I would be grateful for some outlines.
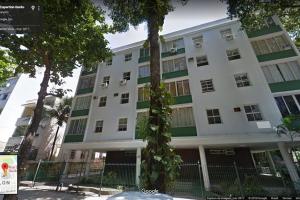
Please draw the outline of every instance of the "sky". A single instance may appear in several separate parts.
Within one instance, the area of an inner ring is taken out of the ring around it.
[[[187,4],[183,6],[179,0],[175,0],[173,4],[175,8],[173,12],[171,12],[166,16],[161,34],[166,34],[172,32],[206,23],[227,17],[227,9],[226,5],[219,0],[188,0]],[[135,28],[132,25],[129,30],[129,31],[121,33],[111,34],[104,35],[109,42],[109,47],[113,49],[119,47],[140,41],[145,40],[147,36],[147,28],[146,23],[144,23]],[[65,88],[73,89],[71,94],[74,94],[79,76],[80,70],[78,69],[73,72],[73,77],[67,78],[64,87]],[[111,23],[111,18],[110,20],[107,15],[106,23]]]

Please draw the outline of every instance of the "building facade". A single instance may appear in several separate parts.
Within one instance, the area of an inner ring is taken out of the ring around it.
[[[3,151],[4,147],[8,140],[13,134],[17,120],[22,114],[24,107],[21,105],[28,100],[36,98],[40,86],[42,71],[37,70],[36,78],[30,78],[28,74],[20,74],[15,77],[9,78],[5,83],[0,86],[0,132],[1,136],[0,139],[0,143],[4,144],[2,148],[0,146],[0,151]]]
[[[256,32],[248,33],[240,29],[240,23],[236,20],[223,19],[164,35],[165,42],[160,44],[161,58],[161,78],[174,98],[171,129],[172,137],[171,143],[182,158],[184,162],[201,162],[205,188],[210,189],[209,173],[206,166],[213,165],[227,165],[235,162],[240,166],[256,166],[256,154],[263,153],[270,157],[270,151],[279,149],[282,157],[286,164],[293,181],[299,179],[288,155],[289,138],[276,136],[275,127],[281,123],[281,117],[288,113],[292,113],[299,108],[300,68],[299,52],[276,17],[266,20],[266,28]],[[71,161],[81,160],[92,162],[95,152],[106,152],[108,163],[137,163],[136,176],[137,183],[140,171],[141,149],[147,144],[140,139],[137,126],[140,119],[147,114],[149,107],[149,92],[146,86],[150,83],[149,56],[149,49],[143,48],[143,41],[114,49],[114,56],[89,71],[83,70],[80,76],[70,118],[66,130],[64,141],[59,159]]]
[[[56,119],[47,117],[49,116],[44,116],[39,125],[39,127],[34,137],[32,145],[32,149],[29,158],[31,160],[49,160],[51,150],[53,146],[54,139],[57,129]],[[23,139],[27,129],[31,122],[36,104],[36,99],[34,100],[28,100],[23,106],[23,111],[22,115],[18,118],[16,123],[16,127],[13,134],[9,139],[5,147],[5,151],[17,151]],[[65,124],[59,130],[57,134],[57,139],[55,143],[54,149],[53,158],[57,155],[62,143],[63,136],[65,129]],[[60,100],[59,98],[49,96],[44,99],[44,105],[50,108],[55,108],[59,104]]]

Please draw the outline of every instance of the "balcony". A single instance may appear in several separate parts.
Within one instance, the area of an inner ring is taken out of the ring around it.
[[[93,92],[93,88],[84,88],[82,89],[78,89],[76,94],[79,95],[79,94],[83,94],[92,93]]]
[[[150,76],[146,77],[142,77],[137,79],[137,83],[140,84],[146,83],[150,82]]]
[[[192,103],[192,96],[190,95],[184,95],[186,96],[181,96],[173,97],[173,105],[179,104]],[[150,106],[150,102],[148,101],[138,101],[136,107],[138,109],[142,109],[151,107]]]
[[[16,122],[16,126],[26,126],[30,125],[32,118],[31,116],[27,116],[29,117],[24,117],[18,118]]]
[[[80,142],[82,142],[84,137],[84,135],[82,134],[68,134],[65,136],[64,143]]]
[[[282,31],[282,29],[279,25],[273,24],[275,25],[266,26],[258,30],[247,32],[248,37],[251,38],[257,37],[260,36],[269,34]]]
[[[170,129],[170,131],[172,135],[172,137],[184,137],[193,136],[197,136],[197,132],[196,127],[192,126],[193,127],[175,127]],[[142,139],[139,134],[138,128],[136,128],[135,135],[135,139]]]
[[[292,49],[287,49],[289,50],[284,50],[277,52],[270,53],[261,55],[257,55],[257,58],[259,62],[263,62],[273,60],[285,58],[296,56],[297,56],[296,52]]]
[[[83,76],[93,74],[97,72],[97,68],[98,67],[94,68],[88,71],[89,70],[86,70],[82,71],[81,76]]]
[[[76,110],[72,111],[71,116],[71,117],[84,116],[88,115],[89,113],[89,109],[85,109],[83,110]]]
[[[177,49],[177,51],[173,52],[170,51],[166,52],[162,52],[161,55],[162,58],[176,55],[185,53],[185,48],[179,48],[181,49]]]
[[[271,92],[275,93],[276,92],[290,91],[295,90],[299,90],[300,88],[300,80],[292,80],[294,81],[289,81],[274,83],[269,84],[269,86],[271,90]]]
[[[146,57],[141,57],[138,59],[138,63],[141,63],[146,62],[150,60],[150,56],[144,56]]]
[[[186,76],[188,76],[188,71],[187,69],[185,70],[176,71],[172,72],[164,73],[162,75],[162,79],[167,79],[179,77]]]

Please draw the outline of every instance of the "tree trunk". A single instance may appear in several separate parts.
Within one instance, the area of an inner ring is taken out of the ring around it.
[[[38,98],[35,109],[34,110],[34,114],[32,120],[32,121],[26,132],[25,137],[23,141],[20,146],[18,153],[18,186],[19,188],[19,183],[25,168],[31,149],[34,136],[38,129],[40,121],[41,121],[44,102],[44,100],[47,94],[48,82],[49,84],[51,68],[49,55],[46,52],[44,59],[45,68],[43,79],[40,85],[40,90],[38,93]],[[4,195],[3,199],[8,200],[13,200],[17,199],[17,195]]]
[[[50,161],[51,161],[53,154],[55,146],[55,145],[57,138],[58,133],[60,126],[58,126],[56,132],[54,139],[53,144],[50,155],[49,160]]]
[[[159,35],[159,23],[158,14],[153,12],[158,10],[157,8],[158,6],[156,1],[148,1],[151,15],[147,21],[148,23],[148,38],[150,46],[150,78],[151,82],[150,93],[150,102],[149,119],[149,123],[156,126],[161,127],[160,120],[160,116],[156,113],[152,111],[155,109],[161,109],[162,105],[160,101],[161,94],[160,85],[160,58]],[[155,142],[148,141],[147,145],[146,150],[154,150],[154,152],[150,151],[148,152],[152,152],[145,160],[148,168],[152,173],[153,169],[154,171],[153,166],[157,165],[156,161],[153,156],[160,154],[162,152],[158,152],[158,146],[162,143],[160,134],[162,133],[160,132],[154,136],[156,137]],[[159,178],[154,181],[155,182],[151,181],[150,173],[147,179],[148,184],[146,189],[153,190],[157,190],[160,192],[165,193],[166,189],[165,186],[164,169],[160,168]],[[150,9],[155,8],[157,9]]]

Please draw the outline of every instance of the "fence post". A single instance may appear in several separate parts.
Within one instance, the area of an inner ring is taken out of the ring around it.
[[[234,168],[236,173],[237,178],[240,191],[241,196],[244,197],[244,196],[241,180],[239,174],[238,169],[236,165],[236,162],[232,163],[234,164]]]
[[[38,163],[38,164],[34,177],[32,183],[33,181],[32,186],[33,188],[35,186],[35,182],[39,169],[41,162],[41,158]]]
[[[105,157],[103,160],[103,169],[101,171],[101,176],[100,183],[99,192],[99,196],[101,196],[101,191],[103,178],[105,167]]]
[[[201,193],[201,197],[205,196],[204,195],[203,190],[203,186],[202,173],[201,168],[200,161],[197,162],[198,168],[200,181]]]

